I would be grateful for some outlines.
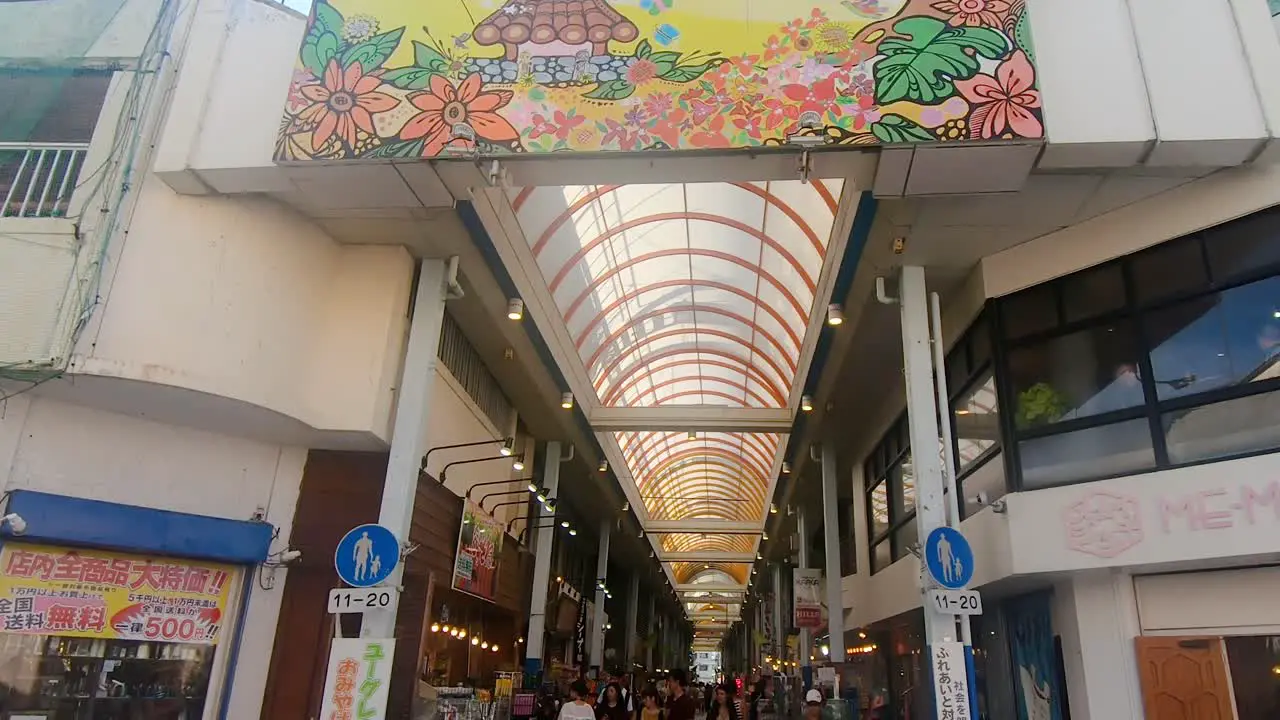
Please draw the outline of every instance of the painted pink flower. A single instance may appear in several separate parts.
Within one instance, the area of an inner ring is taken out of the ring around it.
[[[783,88],[784,96],[796,103],[800,103],[800,112],[807,112],[812,111],[821,114],[837,110],[838,106],[836,102],[837,94],[834,80],[829,78],[810,85],[793,84]]]
[[[646,59],[639,59],[626,70],[626,78],[629,83],[633,85],[638,85],[658,77],[658,67],[653,61]]]
[[[673,98],[669,95],[660,94],[654,93],[645,98],[642,106],[646,114],[652,117],[661,117],[672,109],[673,105]]]
[[[944,0],[931,5],[935,9],[952,14],[950,24],[956,26],[983,26],[1000,27],[999,15],[1010,11],[1010,3],[1005,0]]]
[[[750,77],[755,73],[757,64],[761,57],[757,55],[744,55],[738,57],[733,60],[732,65],[742,77]]]
[[[997,68],[995,77],[980,74],[969,80],[956,81],[956,86],[974,108],[969,122],[971,135],[985,139],[1001,137],[1007,132],[1026,138],[1038,138],[1043,136],[1043,127],[1034,110],[1041,106],[1041,95],[1034,87],[1034,69],[1024,51],[1017,50]]]
[[[845,113],[854,118],[854,129],[860,131],[880,120],[881,114],[872,97],[864,95],[858,98],[857,104],[846,106]]]
[[[770,37],[766,40],[764,52],[762,57],[766,63],[784,55],[787,51],[787,47],[783,44],[782,39],[775,35]]]
[[[331,59],[319,84],[306,85],[299,88],[299,94],[312,104],[298,114],[300,120],[317,123],[312,138],[312,150],[319,151],[335,134],[351,148],[357,143],[357,129],[371,135],[375,133],[372,114],[393,110],[400,103],[392,96],[378,91],[384,86],[380,77],[365,74],[359,61],[346,68],[341,68],[336,59]]]
[[[584,115],[571,114],[567,115],[561,110],[556,110],[550,120],[541,114],[533,114],[533,127],[530,133],[530,139],[536,139],[544,135],[553,135],[559,140],[567,140],[574,130],[587,119]]]
[[[481,76],[477,73],[469,76],[456,86],[440,75],[433,75],[430,80],[429,90],[413,93],[408,96],[409,101],[422,112],[409,119],[401,131],[401,138],[407,140],[426,138],[423,157],[436,156],[451,141],[453,130],[460,126],[468,126],[478,138],[497,143],[509,142],[518,139],[519,133],[509,121],[496,112],[510,103],[514,94],[506,90],[483,91]]]
[[[791,123],[798,120],[799,108],[780,99],[772,98],[764,100],[764,118],[766,129],[773,130],[784,124]]]

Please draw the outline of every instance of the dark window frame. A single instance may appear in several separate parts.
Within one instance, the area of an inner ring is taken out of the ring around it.
[[[1210,245],[1237,228],[1237,223],[1257,221],[1260,214],[1274,215],[1272,227],[1280,232],[1280,204],[1216,226],[1168,240],[1144,250],[1068,274],[998,299],[992,312],[997,390],[1005,461],[1006,485],[1010,491],[1037,490],[1025,486],[1019,447],[1023,441],[1062,435],[1127,421],[1146,419],[1154,458],[1152,468],[1092,475],[1043,487],[1059,487],[1280,452],[1280,447],[1249,451],[1178,463],[1170,460],[1162,419],[1169,413],[1280,391],[1280,377],[1255,382],[1234,384],[1162,400],[1158,396],[1151,357],[1152,346],[1146,321],[1152,315],[1187,302],[1210,297],[1268,279],[1280,277],[1280,260],[1265,262],[1221,279],[1214,274]],[[1016,401],[1009,362],[1010,352],[1041,345],[1068,334],[1119,322],[1127,322],[1132,329],[1144,401],[1136,406],[1030,428],[1016,427]],[[1205,282],[1199,287],[1163,293],[1153,299],[1140,299],[1134,269],[1136,264],[1179,243],[1195,244]],[[1064,288],[1083,274],[1118,266],[1124,285],[1125,301],[1123,307],[1085,319],[1065,323]],[[1003,325],[1008,306],[1031,293],[1047,291],[1053,295],[1057,318],[1051,328],[1010,339]]]

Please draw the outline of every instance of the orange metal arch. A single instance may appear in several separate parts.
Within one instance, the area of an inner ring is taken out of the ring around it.
[[[727,552],[746,552],[750,550],[751,544],[748,536],[700,535],[685,534],[685,535],[668,536],[661,541],[664,549],[671,552],[684,552],[700,550],[707,550]]]
[[[702,221],[733,228],[766,244],[773,241],[764,232],[739,221],[713,214],[697,212],[670,212],[649,215],[631,219],[607,230],[586,243],[573,254],[563,265],[549,284],[549,288],[553,294],[572,269],[594,249],[615,236],[629,230],[649,224],[671,220]],[[810,289],[816,287],[816,283],[796,257],[784,248],[774,245],[774,249],[799,275]]]
[[[727,352],[718,352],[713,355],[728,357],[739,361],[741,367],[717,360],[697,357],[680,360],[661,365],[650,362],[648,374],[629,378],[627,382],[613,387],[602,397],[602,405],[613,406],[628,391],[652,374],[682,366],[693,365],[708,365],[741,372],[749,379],[753,380],[761,386],[777,404],[775,406],[765,403],[765,407],[784,407],[786,403],[785,394],[767,377],[745,359]],[[703,350],[696,354],[711,355],[711,351]]]
[[[678,467],[666,466],[665,471],[669,474],[679,473],[688,468],[698,467],[700,457],[698,450],[715,450],[715,458],[723,458],[736,467],[738,475],[744,475],[747,469],[771,468],[776,449],[772,454],[753,445],[741,445],[719,440],[702,443],[691,441],[681,441],[661,446],[652,444],[632,447],[624,451],[626,462],[634,471],[640,481],[648,482],[656,478],[654,473],[650,471],[655,462],[664,462],[667,458],[678,456],[685,458]],[[770,475],[766,472],[750,479],[766,484]]]
[[[703,287],[722,290],[746,299],[754,306],[772,316],[783,329],[792,327],[778,310],[770,305],[761,303],[758,296],[750,294],[746,290],[730,284],[694,278],[696,279],[676,279],[659,282],[633,289],[601,309],[579,333],[575,338],[575,346],[580,347],[593,328],[607,317],[612,312],[625,303],[651,291],[672,287],[688,287],[692,288]],[[797,312],[798,325],[807,325],[807,314],[802,307],[793,305],[792,309]]]
[[[582,304],[590,297],[592,292],[618,274],[635,266],[653,260],[675,256],[690,256],[705,257],[728,262],[751,271],[768,282],[784,296],[795,307],[804,307],[785,284],[758,264],[749,262],[740,256],[720,251],[700,248],[670,248],[642,254],[610,267],[607,271],[596,277],[577,295],[564,312],[564,321],[569,322]],[[807,287],[811,296],[816,292],[816,287]]]
[[[747,572],[745,565],[738,563],[697,563],[679,562],[672,564],[673,572],[681,584],[690,584],[701,575],[715,571],[718,571],[740,583],[744,583]]]
[[[671,378],[652,385],[640,391],[641,396],[648,395],[654,398],[655,403],[658,404],[670,398],[658,399],[657,390],[681,382],[707,382],[721,384],[744,393],[742,397],[732,398],[735,402],[739,402],[746,406],[746,397],[756,400],[761,407],[772,407],[768,401],[745,383],[736,382],[727,378],[722,378],[714,376],[687,376]],[[728,398],[729,396],[721,394],[722,397]],[[651,369],[650,374],[657,372]]]
[[[776,453],[776,448],[770,452],[768,447],[749,442],[750,436],[740,436],[741,444],[731,442],[728,438],[711,435],[693,440],[672,433],[649,437],[623,446],[624,457],[629,464],[637,463],[655,454],[663,452],[672,453],[683,452],[689,449],[712,448],[733,454],[736,457],[745,455],[763,467],[772,468],[772,458]],[[767,472],[762,474],[762,480],[770,476]]]
[[[759,512],[751,512],[743,507],[741,503],[733,503],[724,498],[710,498],[700,501],[663,501],[652,506],[646,506],[651,518],[678,521],[687,519],[692,516],[711,517],[718,519],[748,522],[758,519]]]
[[[814,180],[813,185],[815,189],[822,198],[833,215],[838,214],[838,202],[831,192],[826,186],[824,182],[820,180]]]
[[[749,507],[763,503],[763,488],[743,486],[742,474],[722,464],[714,467],[691,468],[679,475],[666,476],[657,488],[651,487],[651,483],[645,483],[645,487],[659,492],[646,492],[645,502],[678,504],[685,499],[691,504],[700,504],[709,499],[721,499],[732,502],[735,507]]]
[[[546,227],[532,246],[532,251],[535,257],[539,256],[542,251],[558,229],[578,212],[591,203],[607,194],[616,190],[622,186],[616,185],[604,185],[578,199],[553,219],[550,224]],[[513,210],[519,211],[519,208],[513,205]]]
[[[655,398],[655,405],[662,405],[683,397],[696,396],[702,396],[726,400],[730,402],[735,403],[740,407],[747,408],[747,403],[742,397],[730,395],[721,391],[703,390],[690,390],[677,392],[662,398]],[[688,402],[683,405],[693,405]],[[699,403],[699,405],[704,405],[707,403]]]
[[[715,448],[702,448],[677,451],[661,459],[659,463],[642,474],[646,477],[639,482],[662,482],[661,476],[664,470],[674,464],[687,459],[703,457],[719,457],[732,463],[736,461],[739,467],[744,470],[743,475],[748,475],[747,470],[755,473],[757,477],[743,477],[742,480],[753,480],[767,485],[767,468],[762,472],[760,468],[755,461],[740,454],[736,454]]]
[[[630,346],[596,375],[596,384],[608,381],[624,360],[642,348],[664,339],[689,336],[686,330],[679,329],[657,333],[647,336]],[[777,379],[785,381],[795,376],[797,371],[796,362],[786,359],[786,371],[773,358],[759,353],[758,359],[777,373]],[[748,340],[728,332],[709,328],[698,330],[698,336],[717,337],[739,345],[749,350],[755,348]],[[631,373],[637,372],[649,362],[641,355],[635,362],[627,366],[627,372],[622,373],[620,377],[630,377]],[[679,346],[680,350],[698,352],[698,347]]]
[[[797,211],[784,201],[756,185],[749,183],[734,183],[735,186],[752,193],[762,198],[779,209],[800,228],[809,240],[811,245],[821,258],[825,256],[825,247],[820,239],[810,226]]]
[[[790,359],[792,356],[773,335],[767,332],[753,320],[737,313],[715,306],[699,306],[695,304],[684,304],[651,310],[633,317],[600,342],[597,348],[585,363],[585,367],[589,370],[597,361],[602,353],[627,333],[645,321],[654,317],[678,312],[705,313],[726,317],[741,322],[774,346],[782,357]],[[787,330],[789,336],[798,341],[793,331]],[[798,356],[800,346],[797,341],[795,355]],[[763,352],[753,344],[753,349],[757,352]],[[700,332],[701,329],[687,332],[693,333]],[[586,338],[581,339],[584,343]]]

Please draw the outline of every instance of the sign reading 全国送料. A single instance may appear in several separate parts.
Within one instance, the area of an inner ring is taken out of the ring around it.
[[[89,549],[72,549],[10,542],[0,549],[0,631],[10,633],[206,644],[218,643],[235,568],[171,558],[150,558]]]

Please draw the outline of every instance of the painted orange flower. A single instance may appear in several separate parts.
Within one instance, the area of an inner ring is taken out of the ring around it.
[[[995,77],[981,74],[969,80],[959,80],[955,83],[960,92],[974,107],[970,120],[971,135],[985,139],[1001,137],[1008,131],[1025,138],[1040,138],[1043,134],[1043,126],[1033,109],[1041,107],[1041,95],[1034,87],[1035,78],[1034,69],[1024,51],[1017,50],[997,68]]]
[[[931,5],[935,9],[952,14],[950,24],[956,26],[981,26],[1000,27],[999,15],[1010,11],[1010,3],[1005,0],[944,0]]]
[[[429,89],[409,95],[408,100],[422,112],[409,119],[401,131],[401,138],[407,140],[426,138],[423,157],[438,155],[454,138],[455,131],[461,126],[469,127],[477,138],[496,143],[507,143],[518,139],[519,134],[509,121],[495,112],[509,104],[513,96],[512,91],[500,90],[483,91],[481,75],[473,73],[455,86],[440,74],[431,77]]]
[[[357,143],[357,129],[370,134],[376,133],[371,114],[393,110],[400,103],[392,96],[378,91],[384,83],[375,75],[366,75],[358,61],[343,70],[336,59],[330,60],[321,83],[302,86],[298,92],[311,104],[298,113],[299,120],[317,123],[311,141],[314,152],[323,148],[335,134],[351,148]]]

